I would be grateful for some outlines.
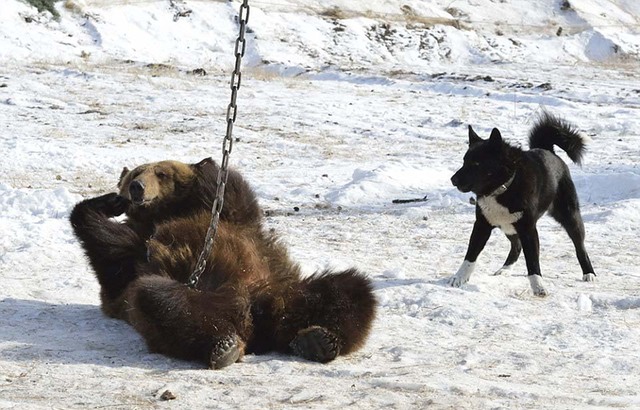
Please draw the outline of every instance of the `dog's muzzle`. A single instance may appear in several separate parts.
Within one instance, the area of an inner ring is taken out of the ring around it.
[[[459,183],[459,178],[457,174],[454,174],[451,178],[451,183],[455,186],[457,187]]]
[[[460,191],[464,193],[468,192],[470,191],[470,187],[460,181],[460,176],[459,178],[458,172],[451,177],[451,183]]]

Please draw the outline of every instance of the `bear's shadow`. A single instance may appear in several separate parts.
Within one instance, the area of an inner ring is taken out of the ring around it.
[[[90,364],[114,367],[128,366],[158,370],[163,369],[202,369],[201,364],[178,360],[149,352],[144,341],[136,331],[125,322],[106,317],[98,306],[79,304],[56,304],[35,300],[7,299],[0,300],[0,343],[4,346],[0,347],[0,355],[5,360],[30,362],[35,361],[65,364]]]
[[[176,359],[163,355],[150,353],[142,337],[129,325],[122,321],[106,317],[97,305],[73,304],[56,304],[43,301],[7,298],[0,301],[0,359],[17,362],[32,362],[36,361],[63,364],[87,364],[112,367],[122,367],[126,366],[158,370],[199,370],[206,369],[204,364]],[[246,355],[243,361],[250,363],[258,363],[273,360],[283,362],[304,361],[304,359],[273,352],[265,355]]]

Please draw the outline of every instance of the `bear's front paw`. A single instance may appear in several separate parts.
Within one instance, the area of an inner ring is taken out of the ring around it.
[[[316,326],[312,326],[299,331],[297,335],[290,344],[290,346],[295,354],[309,360],[324,363],[328,362],[336,358],[340,352],[340,344],[337,336],[324,327]]]
[[[127,211],[131,203],[131,201],[123,196],[117,195],[116,197],[112,199],[112,212],[113,216],[117,216],[121,215]]]
[[[110,193],[91,199],[93,209],[108,216],[118,216],[124,213],[128,208],[131,202],[126,198],[116,193]]]
[[[239,339],[237,335],[233,334],[220,339],[214,344],[210,357],[209,366],[213,369],[220,369],[230,365],[238,361],[242,357],[244,348],[243,349],[243,344]]]

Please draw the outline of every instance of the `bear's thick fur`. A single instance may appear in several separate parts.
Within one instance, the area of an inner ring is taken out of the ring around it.
[[[338,272],[321,272],[307,278],[301,277],[300,268],[289,257],[287,251],[273,234],[265,232],[262,225],[262,211],[251,188],[239,173],[230,170],[216,239],[196,291],[186,284],[204,244],[219,168],[210,158],[195,164],[167,161],[142,165],[132,170],[123,169],[118,186],[120,191],[85,200],[75,206],[69,218],[101,286],[102,309],[109,316],[127,321],[141,333],[152,351],[184,359],[203,361],[213,368],[221,368],[238,360],[246,353],[263,353],[271,351],[295,354],[312,361],[327,362],[342,354],[348,354],[362,346],[369,332],[376,305],[370,281],[354,269]],[[112,218],[124,213],[128,217],[121,223]]]

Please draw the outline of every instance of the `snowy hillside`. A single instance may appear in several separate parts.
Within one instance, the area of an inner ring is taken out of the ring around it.
[[[640,258],[637,251],[640,223],[640,3],[634,0],[316,1],[288,0],[252,1],[247,45],[231,163],[252,183],[267,214],[266,225],[278,231],[306,272],[355,266],[371,276],[380,308],[371,337],[362,350],[323,366],[282,355],[247,356],[244,361],[219,371],[149,353],[141,338],[127,324],[104,317],[99,308],[99,288],[67,220],[71,207],[82,198],[113,191],[122,167],[169,158],[189,162],[220,155],[237,23],[238,1],[65,0],[56,3],[59,19],[17,0],[1,0],[0,23],[0,409],[134,408],[501,409],[529,408],[562,409],[639,408],[640,362]],[[457,192],[448,180],[462,162],[469,123],[484,137],[497,125],[506,139],[524,146],[533,118],[544,108],[573,122],[592,139],[582,168],[569,164],[582,205],[587,234],[586,244],[598,276],[595,283],[583,283],[573,246],[562,228],[547,216],[539,221],[542,270],[550,296],[541,299],[531,295],[523,257],[508,276],[492,276],[508,253],[508,241],[498,230],[493,234],[468,285],[456,290],[445,283],[461,264],[475,215],[468,195]],[[393,204],[392,200],[426,198],[424,202]],[[167,389],[176,397],[169,402],[160,398]]]
[[[480,0],[472,2],[444,0],[408,2],[394,0],[302,2],[298,0],[252,1],[249,28],[255,41],[250,42],[247,64],[251,66],[265,66],[290,73],[336,69],[414,72],[422,73],[437,64],[521,63],[525,62],[570,64],[589,61],[636,61],[640,52],[637,35],[640,18],[640,3],[630,0],[596,0],[569,2],[554,0]],[[57,3],[61,19],[52,21],[50,13],[37,14],[35,10],[15,0],[7,0],[3,6],[0,35],[4,42],[0,55],[3,61],[102,62],[115,59],[149,63],[171,63],[179,65],[203,65],[227,70],[230,43],[235,37],[234,19],[239,5],[225,1],[137,0],[123,1],[91,0],[68,0]]]

